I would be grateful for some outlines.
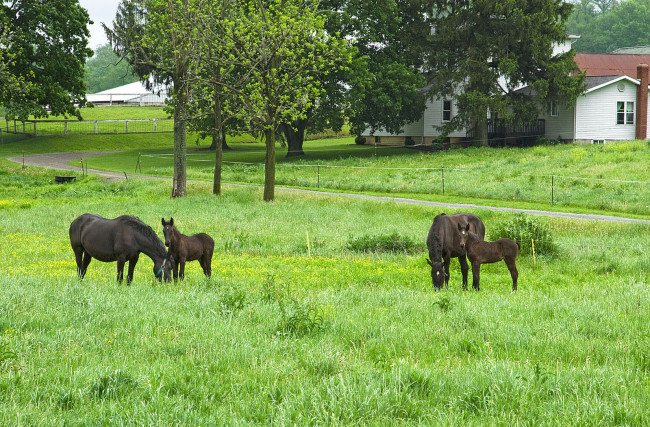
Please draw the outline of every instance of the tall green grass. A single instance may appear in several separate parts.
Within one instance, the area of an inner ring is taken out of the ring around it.
[[[511,294],[509,273],[503,263],[482,266],[481,292],[462,291],[459,264],[453,260],[449,290],[433,291],[423,243],[437,208],[279,192],[274,203],[261,202],[261,189],[228,187],[221,198],[209,195],[209,184],[190,182],[188,198],[170,200],[166,183],[132,180],[107,184],[91,177],[67,185],[54,185],[47,173],[25,173],[20,169],[0,172],[0,287],[0,348],[10,356],[0,362],[0,423],[6,425],[39,424],[272,424],[583,425],[648,425],[650,362],[647,330],[650,260],[646,250],[649,226],[534,218],[550,230],[558,247],[557,255],[519,256],[519,291]],[[92,261],[85,279],[79,282],[67,232],[71,220],[85,211],[107,216],[134,214],[157,230],[160,218],[172,216],[182,233],[207,232],[216,240],[212,279],[204,278],[197,263],[188,263],[185,282],[164,285],[153,280],[149,258],[141,256],[132,286],[117,286],[115,265]],[[396,236],[420,244],[411,251],[352,251],[347,243],[364,240],[365,236]],[[478,210],[489,232],[511,222],[509,214]]]

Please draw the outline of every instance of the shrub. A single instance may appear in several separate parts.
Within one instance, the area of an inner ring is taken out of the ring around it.
[[[362,136],[356,136],[354,142],[355,140],[355,144],[360,145],[364,145],[366,142],[366,138]]]
[[[520,244],[520,254],[529,254],[532,252],[531,243],[531,238],[534,242],[535,248],[535,253],[541,255],[552,255],[556,254],[558,250],[557,246],[554,242],[550,228],[535,217],[523,214],[515,214],[509,221],[499,224],[492,228],[488,229],[490,240],[496,240],[502,238],[509,238]]]
[[[389,235],[378,235],[380,234],[365,235],[351,239],[346,245],[346,249],[356,252],[377,253],[391,252],[400,253],[416,253],[418,245],[411,239],[396,232]]]

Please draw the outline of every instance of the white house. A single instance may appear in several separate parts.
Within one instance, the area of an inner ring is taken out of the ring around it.
[[[559,139],[580,142],[602,142],[618,140],[648,139],[647,124],[649,120],[647,67],[644,79],[639,73],[643,73],[643,67],[639,68],[639,64],[650,64],[650,55],[618,54],[576,54],[574,59],[580,70],[586,74],[586,92],[569,108],[561,104],[547,105],[546,111],[541,114],[538,121],[539,126],[534,130],[544,129],[542,134],[550,139]],[[375,143],[400,145],[411,142],[417,144],[429,144],[441,135],[437,128],[456,114],[456,106],[453,99],[436,99],[428,100],[422,117],[417,121],[405,125],[397,135],[380,130],[371,135],[365,133],[366,142]],[[554,52],[559,53],[567,51],[579,36],[569,36],[565,43],[556,46]],[[448,135],[451,142],[461,141],[467,138],[466,130],[462,129]],[[532,96],[527,87],[517,89]]]
[[[148,91],[141,82],[134,82],[129,84],[110,89],[93,94],[87,94],[87,101],[97,105],[144,105],[152,105],[164,104],[167,94],[167,89],[159,85]]]

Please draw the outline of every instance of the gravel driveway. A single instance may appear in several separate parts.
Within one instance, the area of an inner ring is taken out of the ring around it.
[[[461,209],[484,209],[493,211],[531,214],[529,215],[552,217],[625,223],[641,223],[650,225],[650,220],[633,219],[621,217],[591,214],[582,214],[510,208],[466,204],[434,202],[395,197],[384,197],[363,195],[359,194],[339,193],[323,191],[298,189],[282,187],[276,187],[277,190],[303,192],[318,194],[335,197],[344,197],[377,201],[429,206],[440,208]],[[100,155],[114,153],[113,151],[97,152],[54,153],[30,155],[24,156],[24,164],[52,169],[74,171],[81,172],[81,167],[68,165],[67,163],[73,161]],[[86,171],[112,180],[118,180],[127,178],[125,173],[89,169]],[[170,180],[166,178],[142,175],[128,174],[129,178],[138,178],[164,180]],[[18,163],[23,163],[23,156],[9,158],[9,160]],[[237,184],[224,184],[228,186]]]

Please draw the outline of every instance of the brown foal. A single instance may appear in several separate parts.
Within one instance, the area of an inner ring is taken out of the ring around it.
[[[518,243],[510,239],[503,238],[493,242],[482,241],[477,234],[468,231],[468,235],[466,243],[467,255],[472,267],[473,283],[473,288],[478,291],[480,279],[480,265],[486,263],[495,263],[504,260],[510,272],[513,283],[512,290],[516,292],[517,288],[518,273],[515,262],[520,248]]]
[[[165,244],[168,248],[168,260],[172,261],[173,271],[173,275],[175,282],[179,277],[183,281],[185,264],[188,261],[198,260],[202,268],[204,273],[207,277],[211,277],[211,263],[214,247],[214,240],[208,235],[204,233],[199,233],[192,236],[188,236],[181,234],[175,226],[172,217],[168,223],[162,217],[163,232],[165,239]]]

